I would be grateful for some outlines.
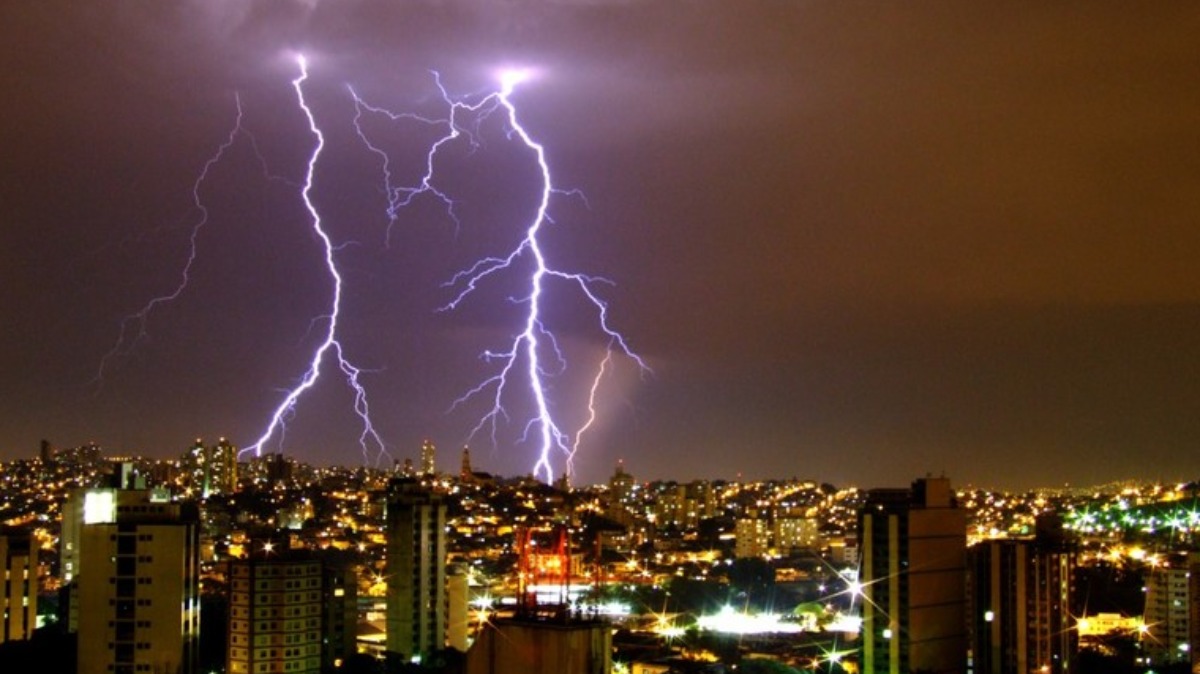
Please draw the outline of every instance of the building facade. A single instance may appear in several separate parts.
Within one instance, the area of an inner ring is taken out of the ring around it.
[[[30,531],[0,532],[0,570],[2,574],[3,586],[0,591],[0,642],[27,640],[31,638],[36,627],[38,587],[38,547]]]
[[[423,441],[420,453],[420,470],[423,475],[434,475],[436,470],[436,448],[434,444],[431,440],[427,439]]]
[[[489,629],[483,631],[467,653],[465,674],[610,674],[612,670],[612,628],[607,622],[585,620],[553,621],[540,621],[520,619],[496,620]]]
[[[194,444],[184,455],[182,463],[188,476],[192,495],[197,498],[207,498],[215,494],[231,494],[237,491],[238,479],[238,449],[226,439],[222,437],[215,445],[205,446],[202,439],[197,438]]]
[[[287,550],[278,551],[268,548],[253,551],[249,557],[231,562],[227,673],[246,674],[264,672],[284,672],[292,674],[319,674],[322,669],[322,571],[320,562],[307,555],[292,554]]]
[[[870,491],[857,520],[861,545],[862,671],[868,674],[907,674],[914,671],[935,674],[960,674],[965,671],[967,659],[965,612],[966,523],[964,511],[958,508],[948,479],[927,477],[914,482],[911,489],[883,489]]]
[[[1147,664],[1162,666],[1191,660],[1189,636],[1190,627],[1189,570],[1186,565],[1153,568],[1145,578],[1146,600],[1143,621],[1146,627],[1141,641]]]
[[[1023,674],[1034,671],[1049,674],[1063,674],[1074,671],[1079,636],[1070,611],[1074,597],[1074,576],[1077,555],[1073,548],[1057,537],[1040,535],[1031,540],[1002,540],[981,542],[969,550],[968,586],[969,590],[969,627],[972,671],[978,674]]]
[[[199,518],[196,508],[157,500],[146,490],[97,490],[86,493],[78,551],[79,565],[75,581],[78,586],[78,674],[134,674],[142,672],[171,672],[175,674],[193,674],[198,668],[199,606]]]
[[[432,492],[414,480],[400,478],[389,482],[387,506],[387,650],[411,661],[417,661],[446,646],[447,632],[447,541],[446,537],[447,507],[444,495]]]

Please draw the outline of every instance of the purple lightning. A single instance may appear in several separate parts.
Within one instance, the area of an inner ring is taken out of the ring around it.
[[[355,113],[353,124],[358,135],[368,150],[380,158],[384,180],[384,189],[388,203],[386,211],[389,219],[385,243],[390,245],[393,224],[398,217],[398,213],[420,195],[431,194],[443,204],[452,220],[458,224],[453,201],[449,196],[433,186],[432,182],[434,171],[433,161],[440,146],[457,138],[462,133],[450,118],[448,134],[437,141],[428,153],[425,170],[417,187],[397,186],[393,179],[390,154],[371,142],[361,123],[364,112],[385,116],[392,121],[410,120],[431,126],[446,124],[447,120],[431,119],[408,113],[397,113],[369,104],[362,99],[353,88],[347,87],[355,102]],[[434,72],[435,80],[444,98],[448,100],[448,95],[442,86],[438,75]]]
[[[481,355],[486,362],[499,362],[499,370],[455,401],[454,408],[477,396],[489,394],[493,404],[471,431],[472,437],[488,425],[494,442],[499,422],[508,418],[503,402],[515,379],[523,380],[533,401],[536,414],[525,423],[524,441],[532,431],[538,439],[539,453],[532,472],[550,482],[555,478],[551,459],[557,454],[564,456],[568,478],[580,436],[595,420],[595,395],[615,349],[633,361],[644,373],[650,370],[643,360],[629,347],[623,336],[609,325],[607,303],[596,294],[595,286],[609,280],[580,273],[564,271],[549,265],[538,240],[544,225],[553,222],[548,213],[553,194],[573,194],[554,188],[544,149],[519,122],[516,108],[510,97],[517,85],[529,79],[530,71],[509,70],[500,74],[500,90],[487,95],[474,104],[451,98],[435,72],[435,81],[449,110],[447,117],[436,121],[414,115],[399,115],[365,104],[356,94],[356,126],[366,146],[383,159],[389,218],[394,219],[398,210],[422,194],[429,194],[446,204],[452,218],[457,222],[449,197],[435,186],[435,160],[439,152],[464,136],[476,148],[475,137],[460,120],[460,115],[474,115],[477,124],[491,114],[502,113],[507,123],[507,138],[518,140],[535,155],[541,179],[537,209],[518,245],[503,257],[487,257],[454,275],[445,285],[457,292],[440,310],[453,311],[484,282],[501,271],[511,269],[519,259],[532,258],[533,269],[528,282],[528,295],[515,301],[526,306],[522,329],[502,351],[487,350]],[[590,417],[573,438],[552,411],[545,379],[551,374],[543,362],[548,355],[561,365],[564,359],[552,332],[542,323],[542,304],[546,281],[559,280],[577,288],[595,310],[600,330],[608,337],[605,356],[594,379],[588,405]],[[432,144],[426,157],[425,171],[416,186],[394,187],[387,154],[369,142],[358,123],[363,111],[387,115],[391,120],[404,119],[445,126],[447,132]]]
[[[187,258],[180,272],[180,278],[172,290],[152,298],[144,304],[140,310],[127,316],[121,321],[118,337],[112,348],[102,357],[96,374],[91,383],[96,384],[102,381],[111,361],[115,358],[129,354],[146,335],[146,326],[150,316],[160,305],[172,302],[182,295],[190,283],[192,269],[197,258],[197,241],[209,218],[209,212],[201,196],[201,189],[213,167],[220,162],[227,150],[234,145],[240,135],[245,135],[250,141],[257,157],[267,176],[266,164],[258,150],[254,136],[243,127],[243,111],[240,96],[235,94],[236,114],[235,120],[225,139],[203,165],[192,186],[192,201],[195,208],[200,214],[190,231]]]
[[[573,473],[574,459],[579,450],[583,436],[595,422],[597,417],[596,402],[596,396],[607,369],[612,359],[612,345],[611,340],[605,351],[605,355],[599,366],[590,388],[587,406],[588,412],[588,418],[575,434],[573,443],[566,459],[566,473],[569,478]]]
[[[377,461],[388,451],[371,423],[366,393],[358,379],[360,371],[345,358],[342,347],[336,338],[343,286],[342,279],[334,259],[335,247],[329,235],[323,227],[320,214],[311,197],[317,163],[325,143],[325,139],[304,96],[303,84],[308,78],[307,62],[303,55],[296,57],[301,74],[292,81],[298,104],[307,119],[309,130],[317,140],[309,159],[301,196],[311,220],[313,231],[323,243],[325,264],[333,283],[333,296],[328,314],[319,318],[328,321],[324,339],[314,353],[310,364],[299,384],[290,390],[274,411],[265,432],[252,444],[242,449],[240,453],[260,454],[264,445],[277,433],[282,438],[286,430],[286,423],[300,397],[316,384],[321,372],[321,365],[327,353],[332,352],[355,396],[354,409],[362,421],[362,429],[359,439],[365,460],[369,460],[369,449],[372,444],[377,448]]]

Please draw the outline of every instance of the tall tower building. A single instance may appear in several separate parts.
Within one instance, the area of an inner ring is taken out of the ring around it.
[[[150,491],[105,489],[85,492],[83,507],[83,523],[80,530],[78,571],[74,581],[78,584],[78,674],[129,674],[164,671],[181,674],[194,674],[198,665],[199,599],[199,517],[195,507],[155,500]]]
[[[469,632],[470,612],[468,575],[465,567],[461,565],[456,565],[450,569],[447,582],[447,614],[448,618],[447,645],[465,654],[470,645]]]
[[[208,483],[209,490],[207,494],[232,494],[237,491],[238,479],[238,448],[222,436],[217,443],[209,448],[209,465],[210,473]]]
[[[358,567],[343,560],[331,560],[326,557],[322,559],[322,602],[323,606],[322,621],[322,667],[327,671],[345,661],[357,652],[357,587]]]
[[[1155,568],[1150,571],[1145,579],[1146,591],[1146,601],[1143,621],[1148,628],[1142,642],[1149,664],[1163,666],[1181,662],[1190,662],[1189,622],[1189,570],[1186,565]]]
[[[1064,674],[1074,671],[1079,638],[1070,614],[1077,553],[1061,536],[1061,526],[1048,528],[1040,521],[1038,535],[1032,540],[1002,540],[981,542],[968,551],[968,628],[975,674],[1025,674],[1029,672]]]
[[[205,446],[202,439],[197,438],[194,444],[185,452],[182,463],[185,469],[193,497],[206,498],[214,494],[233,494],[237,488],[237,448],[225,438],[221,437],[216,445]]]
[[[75,489],[68,493],[62,509],[59,551],[60,557],[60,579],[66,591],[64,605],[60,605],[61,616],[69,633],[77,633],[79,625],[79,587],[76,580],[82,570],[83,557],[81,553],[85,523],[102,521],[112,517],[118,500],[143,499],[166,502],[169,498],[165,492],[158,494],[146,491],[144,478],[139,476],[131,463],[119,463],[114,466],[103,487]],[[132,489],[137,495],[123,494]]]
[[[396,653],[409,660],[416,660],[445,647],[447,636],[447,581],[446,574],[447,552],[446,534],[447,506],[443,495],[424,488],[415,480],[400,478],[389,482],[387,508],[387,650]]]
[[[1189,654],[1191,665],[1191,673],[1200,674],[1200,553],[1190,552],[1187,557],[1186,563],[1189,571],[1188,579],[1187,602],[1188,606]]]
[[[948,479],[929,477],[915,481],[910,489],[871,489],[857,522],[862,554],[860,577],[862,588],[862,671],[866,674],[897,674],[920,671],[935,674],[963,674],[967,663],[967,642],[965,630],[965,572],[966,530],[965,513],[958,507]]]
[[[0,643],[30,639],[36,626],[38,587],[38,547],[29,531],[0,532],[0,571],[4,572],[0,579],[3,583],[0,587]]]
[[[232,561],[230,567],[230,596],[227,671],[231,674],[248,674],[258,672],[286,672],[298,674],[319,674],[322,670],[322,571],[320,562],[303,551],[292,551],[256,541],[250,555],[246,558]]]
[[[634,486],[636,482],[633,476],[625,471],[623,461],[619,461],[609,482],[609,488],[607,510],[608,517],[623,524],[629,524],[633,518],[629,508],[632,502]]]
[[[435,445],[430,439],[425,439],[422,444],[420,458],[421,474],[431,476],[435,474]]]
[[[194,444],[186,450],[181,461],[188,488],[188,496],[196,498],[202,498],[207,496],[209,470],[208,461],[208,451],[201,438],[196,438]]]

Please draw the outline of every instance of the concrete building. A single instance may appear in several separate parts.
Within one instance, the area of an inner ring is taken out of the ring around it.
[[[0,568],[3,584],[0,588],[0,642],[27,640],[31,638],[36,627],[38,587],[38,547],[30,531],[14,531],[0,532]]]
[[[819,524],[815,518],[790,517],[776,517],[772,523],[772,548],[782,555],[798,549],[814,549],[819,547],[820,539]]]
[[[423,441],[420,453],[420,458],[421,474],[431,476],[435,474],[436,467],[435,462],[436,449],[434,444],[431,440],[427,439]]]
[[[627,472],[624,467],[623,461],[619,461],[608,484],[609,489],[606,507],[606,515],[615,521],[627,525],[632,523],[634,519],[633,510],[636,482],[634,476]]]
[[[740,558],[762,557],[767,554],[770,548],[771,536],[770,523],[765,519],[751,518],[736,519],[735,526],[735,557]]]
[[[133,674],[141,672],[171,672],[175,674],[193,674],[197,669],[199,621],[199,520],[196,508],[157,500],[146,490],[92,490],[85,494],[78,549],[79,563],[75,580],[78,586],[78,674]]]
[[[682,531],[695,530],[702,519],[714,517],[716,500],[712,484],[706,481],[694,481],[686,484],[670,482],[660,486],[652,509],[654,514],[656,526],[660,529],[671,528]],[[619,474],[614,476],[614,482],[620,478]]]
[[[606,623],[594,620],[530,619],[497,619],[481,632],[467,654],[465,674],[610,674],[612,667],[612,627]]]
[[[215,494],[231,494],[237,491],[238,477],[237,448],[225,438],[221,437],[216,445],[206,446],[199,437],[183,456],[182,464],[188,477],[188,482],[194,498],[206,498]]]
[[[1146,600],[1143,621],[1147,629],[1140,640],[1148,665],[1162,666],[1191,660],[1189,636],[1190,625],[1189,606],[1189,569],[1185,566],[1153,568],[1145,578]]]
[[[1188,554],[1187,561],[1188,573],[1188,614],[1189,652],[1192,674],[1200,674],[1200,553],[1193,552]]]
[[[226,663],[228,674],[248,674],[258,672],[285,672],[293,674],[317,674],[321,673],[322,615],[322,570],[319,562],[309,555],[254,542],[255,548],[247,558],[231,561],[230,569],[229,637]]]
[[[399,478],[389,482],[387,508],[387,650],[411,661],[417,661],[446,646],[448,617],[447,612],[447,545],[446,536],[447,506],[444,496],[424,488],[416,480]]]
[[[466,569],[460,565],[456,565],[450,571],[448,576],[447,595],[448,606],[447,611],[448,620],[447,641],[448,646],[464,653],[468,650],[470,644],[469,633],[470,614],[469,593],[469,581]]]
[[[858,518],[858,537],[861,543],[862,671],[866,674],[898,674],[918,671],[933,674],[961,674],[966,670],[965,588],[966,528],[964,511],[958,508],[948,479],[929,477],[915,481],[910,489],[871,489]]]
[[[1073,600],[1076,551],[1062,539],[1060,525],[1056,533],[1040,527],[1038,536],[1030,540],[998,540],[981,542],[968,551],[968,622],[973,670],[977,674],[1024,674],[1031,672],[1062,674],[1074,671],[1079,635],[1070,612]]]
[[[321,661],[324,669],[338,667],[357,652],[358,598],[358,568],[348,563],[322,558],[322,648]]]

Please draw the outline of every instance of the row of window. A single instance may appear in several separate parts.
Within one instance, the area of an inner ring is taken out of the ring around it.
[[[304,564],[279,565],[275,564],[264,565],[255,567],[255,575],[259,577],[291,576],[300,575],[316,575],[319,571],[319,564],[308,563]],[[233,573],[234,577],[248,576],[250,572],[250,567],[243,565],[234,566]]]
[[[118,606],[122,607],[127,606],[132,606],[135,604],[134,600],[127,598],[119,599],[109,599],[109,606]],[[148,606],[152,605],[151,599],[148,598],[136,599],[136,606]]]
[[[318,631],[312,630],[310,631],[300,632],[265,634],[255,634],[254,639],[254,646],[289,645],[311,643],[316,643],[321,639]],[[233,632],[230,637],[230,644],[244,644],[248,645],[249,639],[247,635]]]
[[[280,621],[272,620],[264,620],[254,621],[253,628],[255,632],[276,631],[282,630],[289,632],[299,630],[306,627],[313,628],[318,627],[318,618],[305,618],[283,621],[281,628]],[[251,627],[249,622],[237,620],[230,620],[230,630],[236,632],[245,632]]]

